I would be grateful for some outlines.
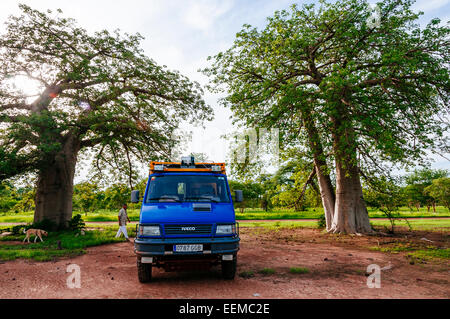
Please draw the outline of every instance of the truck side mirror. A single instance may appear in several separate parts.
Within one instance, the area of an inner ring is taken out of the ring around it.
[[[235,202],[242,202],[243,200],[243,191],[241,190],[235,190]]]
[[[139,190],[133,190],[131,193],[131,202],[134,203],[139,203],[140,193],[139,195]]]

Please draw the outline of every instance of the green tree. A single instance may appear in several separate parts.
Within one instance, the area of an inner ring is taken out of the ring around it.
[[[132,163],[136,161],[147,162],[151,159],[169,158],[178,140],[173,133],[182,120],[202,121],[211,118],[211,109],[201,98],[202,90],[199,84],[191,81],[176,71],[169,71],[146,56],[140,47],[142,35],[123,35],[118,31],[111,33],[105,30],[90,34],[72,19],[62,17],[59,9],[55,16],[50,10],[46,13],[35,10],[25,5],[20,5],[22,15],[10,17],[6,24],[6,32],[0,36],[0,120],[2,127],[0,134],[0,180],[29,172],[37,173],[35,222],[48,218],[61,227],[66,226],[72,215],[73,178],[78,158],[84,154],[93,154],[94,167],[100,171],[110,168],[116,178],[127,180],[130,185],[136,176]],[[40,93],[33,96],[14,88],[14,84],[20,77],[34,80],[40,86]]]
[[[26,212],[31,211],[35,209],[35,199],[36,193],[35,188],[29,185],[30,186],[23,187],[18,189],[18,193],[19,199],[15,206],[13,208],[14,211],[21,212]]]
[[[99,201],[101,197],[97,183],[85,182],[74,185],[74,194],[73,198],[74,206],[79,208],[87,215],[88,212],[93,210],[98,207]]]
[[[424,191],[425,191],[425,193],[434,198],[442,205],[446,207],[450,210],[450,178],[446,177],[442,177],[442,178],[435,179],[433,180],[431,185],[427,186]]]
[[[399,208],[403,203],[403,197],[402,188],[398,185],[398,181],[388,179],[383,176],[379,178],[371,179],[370,184],[363,188],[364,198],[368,206],[376,208],[385,214],[385,215],[389,220],[391,226],[388,230],[389,233],[394,233],[396,220],[402,218],[399,212]],[[411,230],[411,226],[406,218],[404,218],[405,221]]]
[[[282,158],[287,159],[287,160],[278,170],[274,175],[273,178],[277,186],[274,195],[271,199],[272,203],[276,206],[294,207],[298,211],[304,210],[306,206],[315,207],[317,206],[317,199],[320,203],[320,194],[316,181],[316,171],[312,160],[302,158],[298,149],[291,149],[282,154]]]
[[[448,176],[448,171],[444,170],[435,170],[428,168],[424,168],[422,169],[416,169],[410,174],[405,177],[405,181],[407,185],[404,189],[404,193],[409,207],[415,206],[418,211],[421,206],[427,206],[428,211],[430,211],[430,207],[433,207],[433,210],[436,211],[436,198],[430,195],[430,193],[424,190],[433,183],[433,180],[446,177]]]
[[[121,208],[123,204],[128,203],[131,195],[131,189],[125,184],[114,184],[106,189],[104,192],[105,196],[104,198],[103,205],[106,209],[117,210]]]
[[[368,206],[375,208],[382,209],[386,209],[390,211],[398,210],[398,208],[402,206],[404,201],[403,196],[402,188],[398,185],[398,181],[390,180],[384,177],[372,179],[370,184],[364,185],[363,192],[365,201]]]
[[[0,185],[0,212],[6,212],[11,210],[19,201],[19,197],[16,188],[9,182],[1,182]]]
[[[424,193],[425,186],[422,184],[413,184],[411,185],[407,185],[403,190],[404,195],[408,206],[411,210],[413,206],[414,207],[419,211],[420,207],[426,203],[427,199]]]
[[[259,199],[261,198],[263,191],[262,186],[258,183],[250,181],[241,182],[237,181],[229,180],[229,185],[231,193],[234,194],[234,190],[243,190],[243,198],[244,198],[243,202],[235,204],[240,210],[242,214],[246,208],[254,207],[258,207]]]
[[[233,111],[235,119],[246,126],[278,127],[284,142],[301,141],[313,155],[329,232],[366,233],[372,231],[363,197],[360,174],[363,170],[367,174],[385,170],[379,163],[386,162],[408,165],[421,161],[427,148],[437,150],[450,123],[446,118],[450,85],[448,67],[449,56],[448,27],[441,26],[439,19],[434,19],[423,29],[416,23],[420,15],[411,11],[411,1],[385,0],[377,3],[379,10],[379,24],[373,24],[367,2],[358,0],[344,0],[331,3],[321,1],[319,5],[309,4],[277,12],[268,19],[267,25],[262,31],[247,25],[237,34],[235,42],[230,49],[215,56],[211,67],[203,71],[211,78],[210,90],[227,93],[221,102]],[[335,166],[336,191],[330,181],[331,162]]]

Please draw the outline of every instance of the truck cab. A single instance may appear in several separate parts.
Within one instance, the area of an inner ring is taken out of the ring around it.
[[[167,271],[207,269],[215,265],[221,265],[223,279],[234,279],[237,265],[237,253],[239,249],[239,228],[236,222],[232,196],[228,183],[224,163],[195,163],[194,157],[183,157],[181,162],[151,162],[149,178],[142,200],[139,223],[136,230],[137,234],[134,243],[134,249],[137,256],[138,277],[140,282],[151,282],[153,267],[160,267]],[[139,191],[133,191],[131,201],[135,203],[140,201]],[[242,191],[235,191],[235,201],[242,201]]]

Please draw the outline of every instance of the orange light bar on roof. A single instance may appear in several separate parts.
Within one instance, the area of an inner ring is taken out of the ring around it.
[[[158,162],[152,161],[150,164],[150,174],[161,172],[210,172],[222,174],[226,174],[225,163],[197,163],[190,167],[182,167],[181,162]]]

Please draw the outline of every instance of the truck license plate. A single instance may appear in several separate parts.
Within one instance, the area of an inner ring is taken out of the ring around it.
[[[197,244],[193,245],[174,245],[174,251],[179,252],[194,252],[203,251],[203,245],[201,244]]]

